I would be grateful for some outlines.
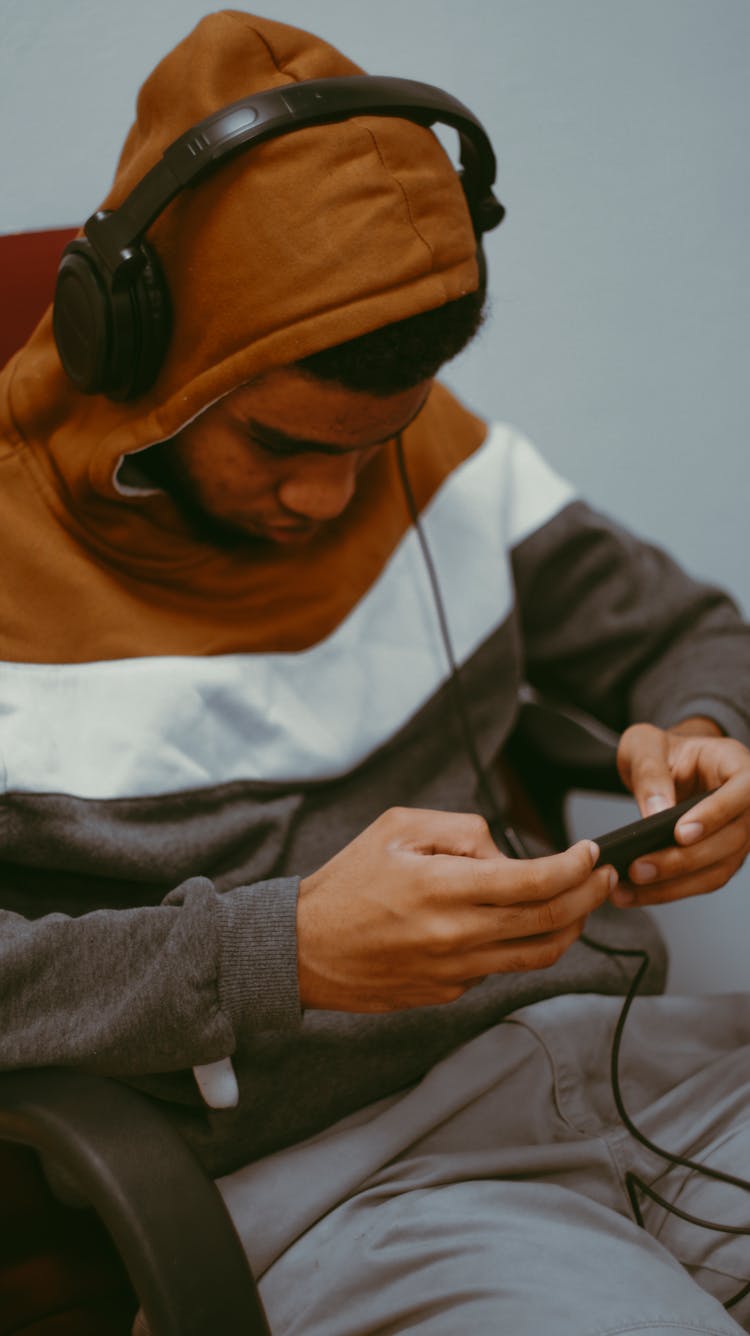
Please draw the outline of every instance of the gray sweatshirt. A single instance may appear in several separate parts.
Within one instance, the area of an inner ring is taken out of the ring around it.
[[[297,885],[391,805],[477,811],[476,779],[457,718],[435,604],[417,537],[410,526],[374,579],[325,636],[301,650],[108,657],[64,664],[6,662],[0,673],[0,761],[6,776],[0,807],[0,912],[1,1066],[63,1065],[113,1075],[155,1096],[216,1175],[311,1134],[362,1105],[414,1082],[445,1053],[521,1005],[567,991],[623,992],[630,970],[577,944],[550,970],[487,978],[452,1004],[377,1015],[301,1011],[297,992],[295,912]],[[750,632],[725,594],[689,578],[662,550],[640,541],[582,503],[519,433],[498,425],[422,505],[422,524],[433,557],[472,729],[482,762],[490,769],[513,725],[523,682],[587,711],[616,731],[639,719],[666,727],[692,714],[707,715],[740,741],[750,741]],[[659,939],[645,915],[598,911],[597,936],[614,944],[643,943],[659,958]],[[192,1069],[231,1057],[240,1095],[233,1108],[207,1107]]]

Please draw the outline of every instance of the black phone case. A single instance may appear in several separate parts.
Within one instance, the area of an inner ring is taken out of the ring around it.
[[[620,877],[624,878],[631,863],[639,856],[665,848],[674,843],[674,829],[681,816],[708,795],[702,794],[690,797],[664,811],[646,818],[642,818],[599,837],[592,837],[599,848],[600,854],[595,866],[610,865],[615,867]]]

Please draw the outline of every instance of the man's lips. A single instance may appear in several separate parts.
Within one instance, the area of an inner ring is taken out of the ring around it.
[[[263,526],[262,531],[264,535],[278,541],[290,541],[312,535],[320,526],[314,522],[298,524],[267,524]]]

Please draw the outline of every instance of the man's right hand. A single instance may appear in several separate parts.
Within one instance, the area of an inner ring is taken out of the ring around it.
[[[606,899],[613,883],[612,868],[592,870],[599,851],[591,841],[582,841],[562,853],[525,861],[505,858],[495,846],[485,821],[479,816],[395,807],[385,812],[346,847],[300,884],[297,917],[300,998],[304,1008],[364,1012],[380,1012],[452,1002],[482,977],[492,973],[533,971],[553,965],[581,933],[587,915]]]

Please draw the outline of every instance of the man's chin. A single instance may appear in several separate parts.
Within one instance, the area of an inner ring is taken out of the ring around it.
[[[205,512],[199,514],[194,511],[191,518],[193,530],[199,538],[222,550],[240,553],[244,550],[250,553],[273,547],[302,545],[320,531],[320,524],[275,526],[256,523],[219,519]]]

